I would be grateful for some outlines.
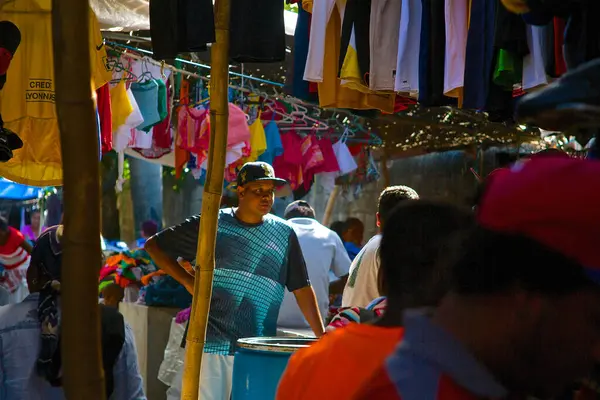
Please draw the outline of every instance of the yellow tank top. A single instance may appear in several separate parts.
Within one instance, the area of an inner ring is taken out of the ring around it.
[[[51,0],[6,0],[0,7],[0,20],[12,21],[20,30],[22,39],[7,73],[7,81],[0,95],[0,110],[6,127],[18,134],[24,143],[23,149],[15,151],[13,160],[0,165],[0,175],[20,183],[38,186],[58,185],[62,184],[62,168],[58,126],[55,105],[55,96],[51,14]],[[106,65],[106,53],[96,17],[90,8],[90,54],[92,71],[91,82],[94,90],[111,81],[111,74]],[[81,134],[97,135],[96,131]]]

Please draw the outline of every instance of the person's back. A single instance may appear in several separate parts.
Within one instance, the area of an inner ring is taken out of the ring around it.
[[[68,346],[68,343],[62,343],[60,336],[60,287],[62,252],[62,227],[51,227],[40,236],[33,249],[27,279],[31,294],[20,303],[0,307],[0,399],[43,400],[65,399],[65,395],[61,386],[62,380],[61,346]],[[133,334],[131,330],[125,323],[122,315],[116,309],[100,306],[103,368],[105,372],[105,387],[110,400],[145,400],[141,376],[139,372]]]
[[[383,234],[381,249],[381,272],[382,290],[388,294],[386,311],[381,319],[372,323],[353,323],[328,333],[311,347],[297,351],[291,358],[280,382],[277,395],[278,400],[322,399],[325,393],[331,393],[335,398],[348,399],[383,363],[385,358],[391,354],[404,335],[400,310],[408,306],[430,306],[436,304],[445,288],[445,282],[436,280],[441,274],[437,267],[437,260],[447,253],[447,243],[454,233],[471,228],[471,215],[452,206],[412,201],[399,206],[389,219]],[[368,307],[357,315],[357,320],[367,320],[360,313],[370,311]],[[332,382],[340,384],[332,388]]]
[[[41,330],[37,312],[39,297],[38,293],[30,295],[20,303],[0,307],[0,378],[0,398],[27,400],[42,399],[46,400],[65,399],[62,386],[54,386],[37,373],[37,363],[41,348]],[[112,393],[111,400],[131,400],[146,399],[143,393],[142,382],[137,366],[137,357],[132,329],[124,323],[121,315],[117,319],[112,313],[119,313],[100,306],[102,319],[103,358],[105,365],[110,367],[110,377],[104,377],[111,380]]]
[[[348,274],[350,262],[341,240],[338,235],[312,218],[292,218],[287,221],[296,232],[305,260],[309,279],[316,295],[322,317],[326,317],[329,304],[329,271],[333,272],[337,278]],[[282,328],[303,329],[310,329],[292,293],[286,290],[285,296],[281,306],[277,325]]]
[[[354,259],[350,268],[350,275],[343,292],[342,307],[365,307],[372,301],[381,296],[378,286],[377,278],[380,264],[379,259],[379,248],[382,235],[378,234],[371,238]],[[386,220],[396,206],[407,200],[416,200],[420,197],[413,189],[406,186],[390,186],[383,190],[378,200],[377,225],[382,232]]]

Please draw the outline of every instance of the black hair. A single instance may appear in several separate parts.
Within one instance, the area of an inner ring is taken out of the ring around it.
[[[394,208],[401,202],[407,200],[418,200],[419,196],[415,190],[407,186],[391,186],[384,189],[381,193],[378,202],[378,211],[381,224],[384,225]]]
[[[304,205],[305,204],[299,204],[293,209],[285,213],[284,219],[301,218],[310,218],[315,219],[315,213],[313,209],[308,204]]]
[[[333,231],[341,238],[344,230],[344,221],[336,221],[332,223],[329,228]]]
[[[8,221],[5,217],[1,216],[0,217],[0,231],[5,232],[7,232],[9,229],[9,225]]]
[[[356,229],[364,229],[364,225],[362,221],[359,219],[354,217],[350,217],[344,221],[343,226],[342,233],[349,231],[347,230]]]
[[[583,269],[577,262],[550,248],[528,237],[517,234],[500,233],[479,227],[466,239],[463,252],[451,267],[453,278],[453,288],[458,294],[469,295],[480,295],[498,293],[517,286],[529,291],[536,292],[547,295],[558,295],[571,293],[581,289],[591,284],[587,278]]]
[[[435,306],[450,287],[450,274],[440,267],[439,259],[447,256],[453,251],[463,235],[474,227],[474,219],[472,213],[452,205],[419,200],[403,202],[393,210],[384,228],[379,253],[381,266],[379,275],[380,289],[390,298],[399,300],[404,307]]]

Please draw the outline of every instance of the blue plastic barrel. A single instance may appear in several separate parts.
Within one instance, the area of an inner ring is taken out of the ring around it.
[[[238,348],[235,354],[233,374],[232,400],[274,400],[279,381],[286,367],[291,354],[297,350],[309,346],[318,339],[311,338],[264,337],[260,338],[239,339],[237,343]]]

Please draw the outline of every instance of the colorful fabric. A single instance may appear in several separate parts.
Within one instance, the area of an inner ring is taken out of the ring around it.
[[[384,312],[387,305],[387,301],[385,297],[380,297],[369,304],[366,308],[356,307],[343,307],[338,309],[336,314],[329,323],[326,328],[326,332],[331,332],[337,329],[348,326],[352,323],[362,323],[369,322],[383,315]]]
[[[8,227],[9,231],[8,239],[6,243],[0,246],[0,263],[4,266],[5,270],[9,270],[17,268],[29,261],[29,255],[21,246],[25,240],[23,234],[18,230],[12,227]]]

